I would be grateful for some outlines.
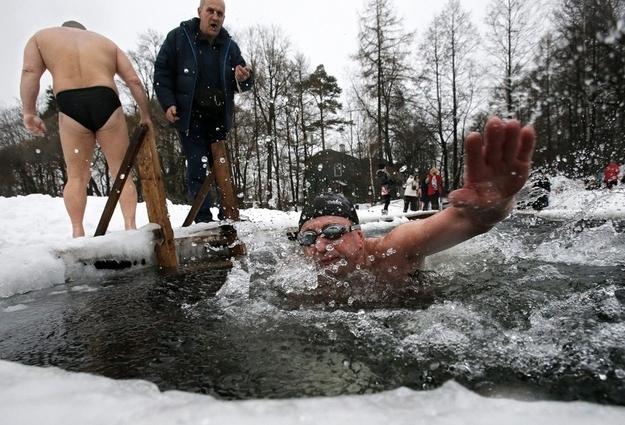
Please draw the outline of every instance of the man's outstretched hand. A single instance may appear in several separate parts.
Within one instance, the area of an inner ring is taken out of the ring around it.
[[[514,196],[524,185],[528,177],[531,167],[531,162],[535,141],[535,132],[531,126],[521,127],[518,121],[514,120],[504,121],[496,117],[489,119],[485,127],[484,137],[479,133],[475,132],[468,135],[465,141],[465,156],[464,187],[449,194],[449,198],[452,206],[463,209],[464,213],[481,225],[491,226],[506,217],[513,205]]]

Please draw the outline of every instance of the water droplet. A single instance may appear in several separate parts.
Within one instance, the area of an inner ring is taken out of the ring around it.
[[[323,169],[323,165],[321,164],[319,164],[317,168],[318,168],[318,171],[322,171]]]
[[[39,153],[40,155],[41,151],[40,149],[36,149],[35,151],[38,155]]]
[[[221,164],[225,164],[226,163],[226,159],[222,157],[222,159],[221,157],[219,161]]]
[[[208,162],[208,158],[206,156],[202,156],[201,160],[203,163],[207,163]]]
[[[403,173],[404,172],[407,170],[407,166],[405,165],[403,166],[398,170]]]
[[[79,153],[79,149],[74,149],[74,153],[77,154]]]
[[[120,177],[121,180],[124,180],[126,176],[124,175],[126,174],[121,174]]]

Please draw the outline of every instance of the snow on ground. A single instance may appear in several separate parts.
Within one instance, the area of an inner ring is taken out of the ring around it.
[[[537,214],[545,218],[564,219],[625,219],[625,185],[621,184],[610,190],[606,189],[594,190],[585,190],[583,182],[559,177],[555,177],[551,179],[551,186],[550,203],[549,207]]]
[[[525,402],[481,397],[452,382],[432,391],[416,392],[404,388],[375,395],[286,400],[226,402],[206,396],[173,391],[162,393],[151,383],[144,381],[118,381],[86,374],[69,373],[55,368],[30,367],[0,360],[0,423],[37,425],[42,424],[200,424],[219,423],[240,424],[263,423],[286,424],[300,423],[307,424],[484,424],[625,424],[625,408],[595,405],[587,403]],[[96,252],[101,255],[122,250],[129,255],[148,256],[153,248],[148,241],[153,226],[149,225],[144,203],[138,206],[137,219],[139,230],[124,233],[119,207],[113,216],[108,234],[101,238],[86,237],[75,240],[71,238],[70,227],[62,199],[41,195],[31,195],[0,199],[0,298],[64,283],[68,272],[63,253],[79,251],[86,255]],[[622,185],[613,190],[585,191],[582,183],[562,178],[554,178],[549,208],[535,214],[552,219],[625,218],[625,190]],[[297,226],[299,213],[260,209],[241,210],[241,215],[246,221],[236,224],[244,234],[253,234],[249,230],[275,231]],[[358,213],[365,230],[394,225],[407,219],[400,217],[404,201],[396,200],[391,205],[389,213],[395,217],[393,223],[377,222],[381,207],[361,205]],[[187,229],[178,228],[188,212],[189,206],[168,204],[170,218],[177,237],[213,224],[195,225]],[[85,216],[86,234],[93,234],[105,204],[106,198],[89,198]],[[0,316],[20,310],[18,305],[0,312]]]
[[[444,424],[485,425],[515,424],[622,425],[625,421],[625,408],[595,405],[583,402],[528,402],[482,397],[453,382],[449,382],[432,391],[415,391],[403,388],[372,395],[277,400],[221,401],[208,396],[174,391],[160,392],[155,385],[145,381],[134,380],[118,381],[86,374],[66,372],[56,368],[38,368],[0,361],[0,416],[6,424],[16,425],[129,424],[135,425],[262,424],[347,424],[440,425]]]

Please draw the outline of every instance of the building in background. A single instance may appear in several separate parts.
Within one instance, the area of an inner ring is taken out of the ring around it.
[[[371,182],[369,161],[365,159],[358,159],[346,153],[342,144],[339,151],[328,149],[320,151],[308,158],[305,165],[304,179],[305,189],[305,196],[309,199],[321,193],[330,191],[343,194],[353,202],[362,203],[371,201]]]

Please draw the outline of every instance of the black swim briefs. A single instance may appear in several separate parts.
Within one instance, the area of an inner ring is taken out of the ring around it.
[[[59,111],[67,115],[88,129],[95,133],[107,122],[110,117],[121,105],[118,95],[112,88],[104,86],[96,86],[92,87],[73,89],[61,91],[56,96]]]

